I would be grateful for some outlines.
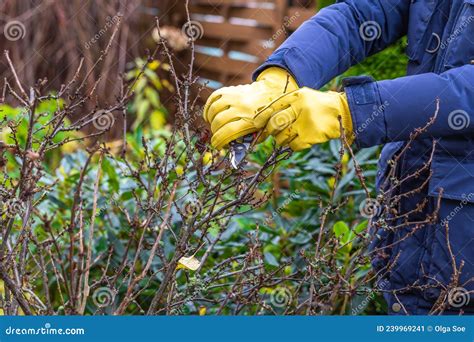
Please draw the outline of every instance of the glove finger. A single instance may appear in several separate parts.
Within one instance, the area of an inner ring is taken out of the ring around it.
[[[271,106],[267,106],[262,109],[262,110],[258,112],[254,118],[254,123],[257,128],[261,128],[265,127],[274,110]]]
[[[266,126],[266,131],[271,135],[275,136],[288,127],[296,120],[296,115],[292,107],[286,109],[272,115],[268,122]]]
[[[213,121],[217,115],[226,110],[230,108],[231,108],[231,104],[232,100],[230,100],[228,96],[223,95],[223,96],[218,99],[212,103],[209,107],[207,111],[207,116],[208,122],[212,124]]]
[[[289,143],[289,147],[294,151],[300,151],[311,147],[312,145],[308,143],[303,141],[299,136],[297,136],[290,142]]]
[[[209,111],[211,106],[223,96],[220,91],[221,90],[217,90],[210,95],[206,102],[204,106],[203,112],[203,116],[205,120],[209,123],[211,122],[211,118],[209,116]]]
[[[247,121],[243,120],[239,120],[237,121],[233,121],[223,126],[214,133],[211,139],[211,145],[217,149],[221,149],[227,146],[230,142],[248,134],[253,133],[257,130],[252,124]]]
[[[216,114],[213,119],[211,123],[211,131],[214,132],[218,131],[220,128],[233,121],[241,120],[242,119],[238,114],[236,110],[232,108],[230,108],[222,111]]]
[[[209,108],[211,105],[222,97],[223,96],[215,91],[208,98],[205,104],[204,103],[204,108],[202,112],[202,115],[204,119],[207,123],[210,123],[208,115],[209,111]]]
[[[280,132],[276,135],[275,134],[275,139],[276,141],[279,146],[285,146],[287,145],[297,137],[297,133],[293,131],[293,129],[291,125]]]
[[[299,93],[296,91],[284,94],[279,97],[265,107],[257,113],[254,119],[257,127],[261,127],[265,126],[270,118],[274,115],[273,113],[277,112],[282,111],[290,107],[292,103],[299,99]]]

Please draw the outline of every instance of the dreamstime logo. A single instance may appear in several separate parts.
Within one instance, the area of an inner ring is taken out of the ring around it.
[[[183,315],[184,313],[182,308],[172,308],[170,311],[170,315],[175,316]]]
[[[202,120],[203,115],[204,111],[204,107],[203,107],[199,105],[192,106],[189,112],[190,114],[188,118],[186,120],[186,124],[187,122],[188,126],[191,126],[195,124],[197,120]]]
[[[369,117],[367,117],[365,121],[358,125],[357,130],[356,128],[356,133],[361,133],[378,117],[383,114],[388,107],[389,107],[389,103],[388,101],[384,101],[384,103],[380,105],[374,105],[373,107],[373,111]]]
[[[277,209],[272,211],[271,213],[267,213],[267,216],[264,222],[266,225],[270,225],[273,219],[283,211],[293,200],[298,198],[300,191],[301,190],[297,189],[289,195],[285,200]]]
[[[380,209],[380,204],[376,199],[368,198],[367,197],[359,206],[359,210],[361,215],[366,218],[371,218],[378,214],[378,213]]]
[[[444,226],[448,224],[451,219],[453,219],[468,203],[472,201],[474,197],[474,193],[473,193],[466,194],[462,194],[462,200],[445,218],[441,221],[441,225]]]
[[[8,22],[7,23],[4,27],[4,34],[7,39],[11,41],[16,41],[24,38],[26,33],[26,29],[24,25],[24,24],[17,20],[13,20]]]
[[[362,24],[359,29],[359,33],[362,39],[366,41],[372,41],[376,39],[380,38],[382,31],[381,33],[381,28],[379,24],[377,22],[373,21],[367,21],[363,23]]]
[[[458,287],[451,289],[448,293],[448,299],[447,297],[448,302],[451,307],[459,308],[465,306],[469,303],[470,299],[470,295],[468,290],[462,287]]]
[[[10,326],[5,329],[5,335],[22,335],[26,336],[41,335],[85,335],[85,328],[59,328],[53,327],[50,322],[46,322],[43,326],[38,327],[34,327],[34,325],[30,325],[27,327],[14,327]]]
[[[119,14],[117,15],[112,16],[114,17],[107,16],[105,25],[87,42],[84,45],[85,49],[88,49],[100,39],[112,26],[116,25],[120,21],[121,15]]]
[[[102,110],[101,110],[94,114],[93,120],[93,124],[96,129],[101,130],[107,130],[111,128],[114,125],[115,119],[113,115],[110,111]]]
[[[357,315],[364,310],[367,306],[375,297],[378,292],[382,291],[386,288],[388,287],[389,283],[387,280],[383,280],[377,284],[375,288],[371,289],[367,295],[356,307],[352,309],[352,315]]]
[[[98,287],[94,292],[92,298],[95,305],[100,308],[109,306],[114,302],[115,296],[116,295],[115,291],[111,289],[108,287]]]
[[[273,34],[271,38],[267,40],[263,43],[263,48],[268,49],[273,48],[274,44],[275,41],[282,35],[287,33],[286,29],[292,25],[296,20],[296,19],[300,17],[300,13],[299,12],[295,12],[295,14],[285,20],[282,26]]]
[[[290,290],[288,288],[284,287],[278,287],[271,292],[270,301],[273,306],[278,307],[284,307],[291,303],[292,299],[292,294]]]
[[[184,215],[189,218],[190,217],[197,216],[202,210],[202,204],[200,201],[196,200],[197,201],[191,201],[187,202],[184,206]]]
[[[448,117],[448,124],[451,129],[456,130],[460,130],[464,129],[468,127],[470,123],[470,119],[469,115],[466,111],[462,110],[456,110],[452,112],[451,112]]]
[[[471,24],[474,20],[474,16],[470,16],[468,17],[463,19],[461,22],[448,38],[440,44],[441,49],[445,49]]]
[[[202,38],[204,31],[203,27],[199,22],[195,21],[187,21],[182,27],[182,31],[191,41],[195,41],[198,39]]]
[[[275,127],[280,130],[284,129],[285,128],[291,123],[295,120],[294,119],[291,114],[287,111],[284,111],[272,118],[272,122]]]
[[[116,207],[119,206],[119,202],[120,198],[121,197],[116,194],[112,194],[112,197],[107,198],[107,199],[98,209],[96,213],[96,217],[99,217],[110,208],[111,204],[112,205]],[[89,226],[91,223],[91,218],[84,218],[83,222],[85,226]]]
[[[24,206],[23,202],[15,198],[14,199],[10,199],[5,202],[6,208],[6,213],[8,217],[13,217],[20,213],[24,210]]]

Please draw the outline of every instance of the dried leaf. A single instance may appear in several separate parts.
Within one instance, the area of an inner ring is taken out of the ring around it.
[[[178,269],[188,269],[193,271],[197,270],[200,266],[201,264],[199,260],[193,256],[189,256],[191,257],[182,257],[178,262],[177,270]]]

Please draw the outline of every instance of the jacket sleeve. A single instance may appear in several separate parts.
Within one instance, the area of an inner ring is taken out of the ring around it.
[[[428,73],[404,77],[376,82],[365,77],[351,78],[345,80],[345,88],[352,116],[356,140],[361,147],[366,147],[391,142],[408,140],[415,129],[424,127],[435,114],[438,100],[440,105],[436,118],[426,131],[421,134],[420,138],[434,137],[439,138],[462,135],[474,137],[474,88],[472,80],[474,79],[474,65],[465,65],[444,72],[440,74]]]
[[[266,67],[275,66],[284,68],[292,74],[299,85],[318,89],[335,77],[341,74],[351,66],[360,62],[370,55],[380,51],[406,34],[408,22],[408,12],[411,0],[345,0],[325,8],[316,15],[302,25],[270,56],[266,62],[255,71],[254,80]]]
[[[439,99],[440,107],[435,120],[419,138],[425,138],[429,137],[440,138],[460,135],[474,136],[474,87],[472,83],[474,76],[474,65],[464,65],[464,66],[448,70],[441,74],[429,73],[376,82],[366,78],[352,78],[345,80],[345,89],[350,107],[356,140],[361,147],[373,146],[389,142],[409,140],[414,130],[425,126],[436,113],[436,104]]]

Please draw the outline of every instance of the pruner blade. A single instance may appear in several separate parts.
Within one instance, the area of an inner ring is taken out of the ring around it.
[[[230,151],[230,160],[231,164],[234,169],[239,169],[246,156],[255,137],[255,134],[250,134],[243,137],[233,141],[229,143]]]

